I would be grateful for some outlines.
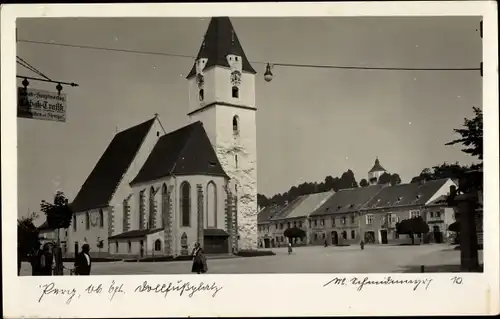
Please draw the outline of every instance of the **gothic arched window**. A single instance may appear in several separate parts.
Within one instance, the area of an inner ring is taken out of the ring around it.
[[[239,88],[237,86],[233,86],[232,89],[232,97],[235,98],[239,98]]]
[[[127,200],[125,199],[122,204],[123,208],[123,232],[128,231],[129,225],[129,220],[128,222],[129,216],[129,205]]]
[[[239,132],[239,118],[236,114],[233,118],[232,122],[233,128],[233,134],[238,134]]]
[[[181,185],[181,192],[180,196],[181,200],[181,226],[185,227],[189,227],[190,226],[191,204],[190,192],[191,188],[189,183],[184,181]]]
[[[132,249],[132,245],[130,239],[128,242],[128,253],[131,253]]]
[[[204,89],[200,89],[199,92],[199,100],[202,101],[204,100]]]
[[[143,190],[140,192],[139,201],[139,229],[144,229],[144,223],[145,205],[145,190]]]
[[[76,232],[77,230],[77,218],[75,213],[73,213],[73,231]]]
[[[206,212],[207,227],[217,227],[217,189],[215,183],[212,181],[210,181],[207,186],[207,199]]]
[[[168,190],[166,184],[163,184],[162,189],[162,200],[161,204],[162,204],[161,224],[164,229],[166,225],[166,217],[167,211],[168,199],[167,194],[168,196]]]
[[[101,208],[99,211],[99,218],[100,228],[103,228],[104,226],[104,216],[103,211]]]
[[[87,230],[90,229],[90,214],[87,210],[85,217],[86,228]]]
[[[149,213],[148,224],[148,228],[151,229],[155,228],[155,220],[156,208],[156,204],[154,196],[155,196],[155,191],[153,187],[152,186],[150,190],[149,205]]]
[[[155,251],[161,251],[161,240],[159,239],[157,239],[154,244],[154,247]]]

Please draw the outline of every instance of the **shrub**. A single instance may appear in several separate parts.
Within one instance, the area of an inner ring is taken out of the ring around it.
[[[259,250],[244,250],[237,252],[235,255],[242,257],[250,257],[265,256],[269,256],[276,255],[275,253],[271,251]]]

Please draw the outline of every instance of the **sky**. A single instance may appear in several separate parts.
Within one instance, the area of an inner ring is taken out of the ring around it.
[[[460,146],[444,146],[457,137],[452,130],[463,125],[464,118],[473,117],[472,106],[482,107],[482,79],[478,71],[392,71],[273,67],[274,79],[270,82],[264,82],[265,63],[253,63],[256,72],[258,192],[269,196],[287,191],[291,186],[306,182],[322,182],[327,175],[338,176],[350,168],[358,181],[365,178],[377,155],[383,167],[391,173],[398,173],[404,182],[408,182],[425,168],[448,162],[473,163],[475,159],[460,151]],[[18,176],[19,216],[39,211],[41,200],[51,200],[56,190],[63,190],[70,200],[74,198],[116,132],[150,119],[157,113],[166,130],[171,131],[188,124],[188,86],[185,77],[192,67],[193,59],[65,47],[52,45],[18,42],[16,54],[54,80],[79,83],[77,88],[65,87],[68,101],[66,123],[18,118]],[[478,28],[481,17],[387,17],[383,18],[317,17],[311,18],[233,18],[232,23],[249,60],[258,62],[383,67],[431,68],[477,68],[481,62],[482,50]],[[194,56],[198,51],[210,18],[41,18],[18,20],[18,40],[24,40],[167,53]],[[55,84],[32,82],[29,88],[55,91]],[[36,76],[29,71],[18,66],[18,75]]]

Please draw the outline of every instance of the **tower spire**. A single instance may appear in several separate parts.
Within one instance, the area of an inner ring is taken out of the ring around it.
[[[204,67],[205,68],[215,66],[230,67],[226,58],[227,54],[233,54],[241,57],[242,61],[242,71],[247,73],[256,74],[256,72],[251,65],[244,52],[241,44],[230,20],[229,17],[213,17],[209,24],[199,51],[195,60],[202,58],[208,59]],[[187,77],[188,78],[196,75],[196,60]]]

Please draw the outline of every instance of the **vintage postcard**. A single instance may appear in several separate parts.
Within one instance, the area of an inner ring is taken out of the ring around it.
[[[1,9],[2,194],[3,296],[5,317],[68,317],[281,316],[498,314],[499,310],[499,223],[497,6],[488,0],[455,2],[406,2],[178,4],[6,5]]]

